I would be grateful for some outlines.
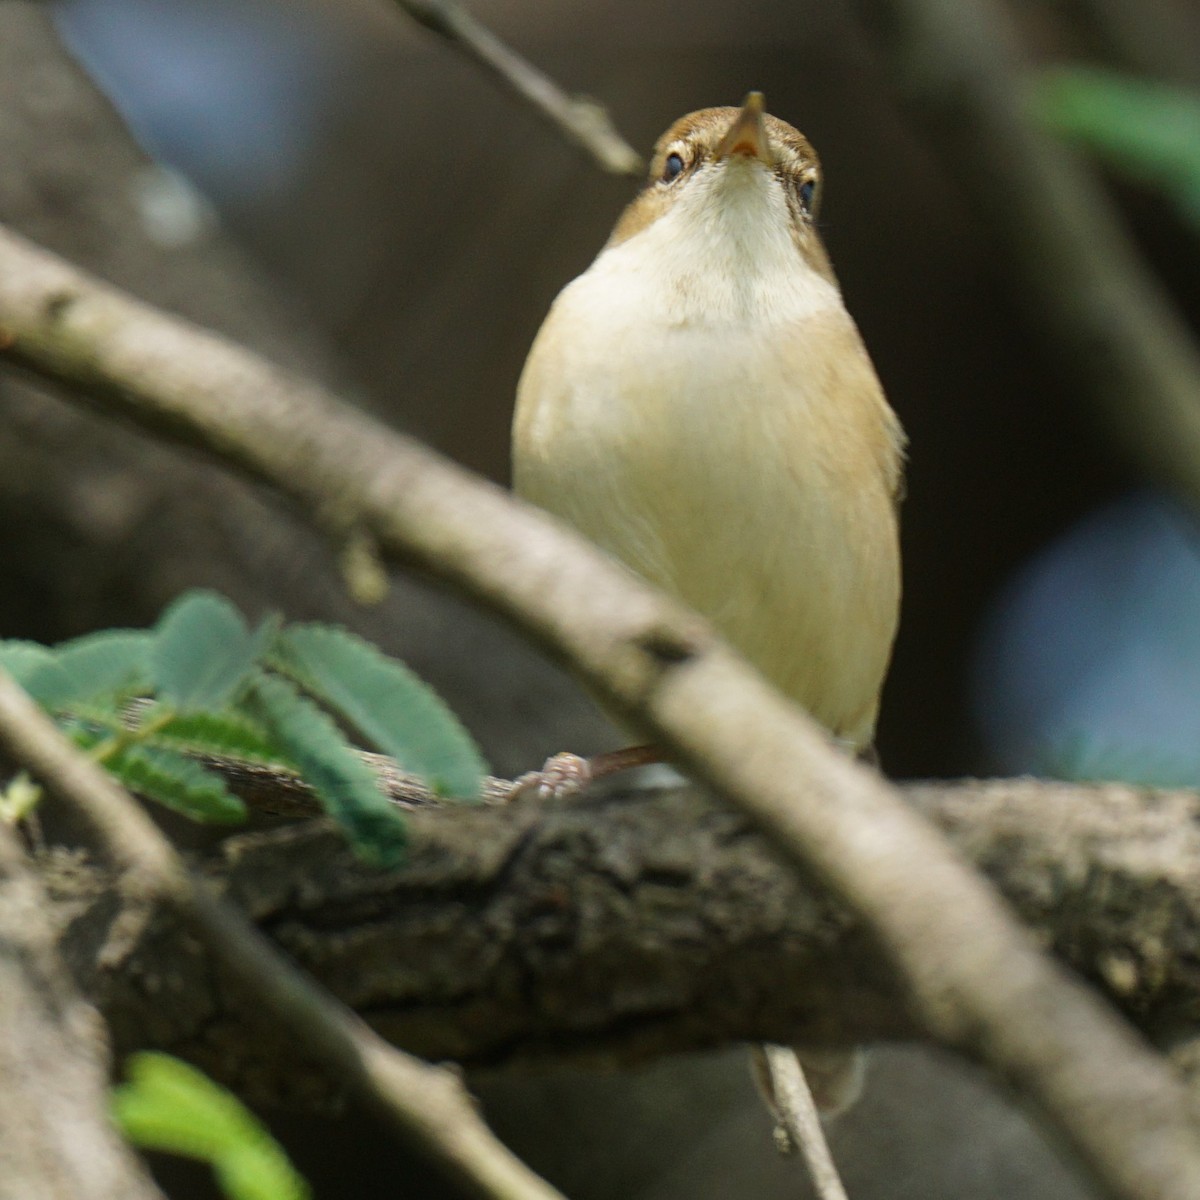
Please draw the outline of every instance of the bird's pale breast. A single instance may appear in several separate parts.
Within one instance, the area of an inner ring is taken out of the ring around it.
[[[519,388],[514,440],[514,473],[517,492],[567,521],[636,571],[709,618],[732,645],[833,732],[859,746],[869,743],[897,620],[900,584],[894,495],[899,475],[902,436],[835,286],[814,275],[787,305],[764,309],[755,297],[704,296],[705,287],[728,288],[720,274],[665,281],[640,268],[645,256],[627,251],[629,243],[604,252],[591,269],[562,292],[533,346]]]

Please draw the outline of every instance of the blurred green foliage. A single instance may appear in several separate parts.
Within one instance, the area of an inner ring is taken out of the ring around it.
[[[234,1096],[188,1064],[165,1054],[146,1052],[132,1056],[128,1063],[128,1082],[114,1089],[111,1105],[115,1122],[130,1142],[139,1147],[194,1158],[210,1164],[223,1194],[231,1200],[307,1200],[311,1194],[306,1181],[297,1173],[282,1148],[259,1121]]]
[[[1200,230],[1200,96],[1187,91],[1096,68],[1062,67],[1047,70],[1036,79],[1031,93],[1032,113],[1045,128],[1088,149],[1114,169],[1150,185],[1169,196],[1189,222]]]

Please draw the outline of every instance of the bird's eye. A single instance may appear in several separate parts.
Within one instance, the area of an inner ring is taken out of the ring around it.
[[[802,183],[798,189],[798,194],[801,206],[806,215],[812,215],[815,200],[816,186],[815,180],[809,179]]]
[[[679,153],[673,152],[666,157],[662,178],[664,182],[672,182],[683,172],[685,165],[684,160]]]

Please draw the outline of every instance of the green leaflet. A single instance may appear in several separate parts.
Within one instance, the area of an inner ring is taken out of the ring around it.
[[[153,648],[153,635],[147,631],[114,629],[90,634],[57,645],[54,649],[54,656],[58,664],[73,678],[73,690],[64,703],[83,702],[99,696],[114,696],[122,698],[149,690],[151,686],[150,664]]]
[[[0,641],[0,666],[12,675],[17,682],[27,689],[27,681],[31,674],[54,660],[53,652],[45,646],[31,641],[13,639]]]
[[[185,753],[231,758],[248,762],[273,765],[289,765],[284,754],[262,725],[241,711],[227,710],[216,712],[195,710],[177,714],[155,729],[154,741]]]
[[[466,799],[477,799],[486,767],[473,740],[444,702],[406,666],[382,654],[377,648],[344,629],[314,624],[289,625],[276,638],[269,663],[342,717],[376,747],[396,760],[404,770],[424,778],[438,793]]]
[[[1200,227],[1200,96],[1166,85],[1138,80],[1115,72],[1081,67],[1063,67],[1044,72],[1035,82],[1031,98],[1034,117],[1049,129],[1084,145],[1119,170],[1148,182],[1170,196],[1192,223]]]
[[[53,711],[101,699],[122,699],[149,688],[148,666],[152,639],[148,632],[116,629],[91,634],[62,643],[52,649],[25,642],[0,642],[0,662],[43,707]]]
[[[113,1118],[132,1144],[207,1161],[212,1167],[225,1194],[231,1200],[308,1200],[310,1189],[264,1126],[231,1094],[190,1065],[161,1053],[143,1053],[132,1056],[128,1064],[129,1082],[113,1090],[112,1103]]]
[[[69,693],[72,685],[69,675],[57,662],[53,650],[32,642],[12,640],[0,643],[0,664],[39,704],[48,709],[52,708],[55,697]]]
[[[236,608],[227,600],[211,591],[190,591],[167,608],[157,625],[153,661],[154,682],[160,698],[180,709],[216,709],[233,699],[255,666],[273,631],[273,626],[263,625],[251,633]]]
[[[201,822],[228,823],[243,820],[247,814],[244,803],[230,792],[221,778],[198,764],[171,750],[147,744],[134,744],[123,747],[105,759],[103,766],[129,789],[189,818]]]
[[[345,832],[356,849],[367,860],[382,866],[395,866],[400,860],[406,844],[406,829],[401,813],[383,795],[372,772],[346,741],[332,720],[284,679],[260,671],[251,682],[246,701],[250,710],[264,725]]]

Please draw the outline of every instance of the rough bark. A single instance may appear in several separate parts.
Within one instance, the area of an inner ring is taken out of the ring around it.
[[[920,1036],[880,955],[846,912],[787,868],[740,816],[687,790],[588,798],[572,805],[426,809],[412,814],[414,850],[406,868],[388,875],[361,868],[335,833],[317,822],[234,838],[207,865],[262,928],[316,977],[400,1045],[429,1058],[508,1066],[571,1061],[610,1065],[737,1040],[859,1041]],[[1044,943],[1103,990],[1149,1035],[1164,1040],[1196,1020],[1200,1004],[1200,797],[1191,793],[999,781],[908,788],[908,796],[997,884]],[[325,1095],[325,1083],[254,1020],[253,1008],[215,977],[205,955],[166,915],[133,908],[114,891],[108,873],[75,857],[53,856],[44,863],[66,956],[82,987],[101,1007],[122,1050],[151,1044],[190,1056],[259,1099],[307,1102]]]
[[[4,1090],[3,1118],[0,1122],[0,1200],[80,1200],[162,1200],[161,1194],[107,1119],[107,1046],[102,1025],[94,1009],[77,995],[57,953],[45,895],[9,831],[0,826],[0,1076]]]

